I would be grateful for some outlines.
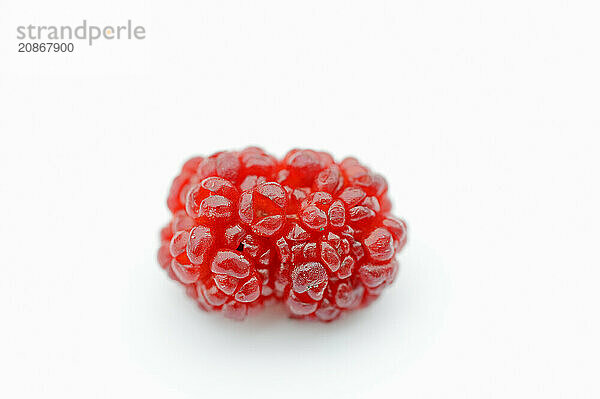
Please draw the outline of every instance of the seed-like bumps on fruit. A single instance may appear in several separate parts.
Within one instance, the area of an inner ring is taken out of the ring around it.
[[[338,163],[326,152],[301,149],[291,150],[281,161],[255,146],[239,151],[222,151],[207,157],[194,157],[187,161],[173,181],[167,199],[167,205],[172,214],[171,222],[161,230],[158,262],[170,278],[182,285],[188,295],[206,312],[218,312],[231,319],[241,320],[261,309],[265,303],[282,302],[292,318],[330,322],[349,312],[366,306],[379,296],[395,279],[399,266],[395,258],[407,242],[407,227],[404,221],[390,214],[391,208],[386,180],[353,158],[347,158]]]

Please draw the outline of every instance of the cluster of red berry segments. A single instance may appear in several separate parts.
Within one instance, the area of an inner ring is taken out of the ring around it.
[[[339,318],[342,314],[368,305],[393,281],[399,269],[395,256],[407,242],[406,222],[391,215],[386,181],[353,158],[347,158],[337,164],[328,153],[310,150],[292,150],[281,161],[258,148],[250,147],[238,152],[220,152],[206,158],[194,157],[186,162],[172,184],[167,202],[173,216],[171,222],[162,229],[158,261],[170,277],[183,285],[187,293],[205,311],[220,312],[228,318],[242,320],[270,301],[282,301],[291,317],[328,322]]]

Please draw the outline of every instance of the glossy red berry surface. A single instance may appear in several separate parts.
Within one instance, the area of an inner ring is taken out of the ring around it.
[[[267,300],[283,302],[291,317],[329,322],[348,312],[368,305],[394,280],[399,267],[395,257],[405,245],[407,238],[406,222],[390,214],[391,203],[387,196],[387,183],[382,176],[373,172],[353,158],[347,158],[338,163],[327,153],[310,150],[291,150],[281,161],[258,148],[251,147],[240,151],[220,152],[206,158],[194,156],[184,164],[179,175],[173,180],[167,201],[173,219],[160,232],[161,245],[158,252],[158,262],[170,277],[185,287],[185,291],[204,311],[219,312],[231,319],[242,320],[262,307]]]

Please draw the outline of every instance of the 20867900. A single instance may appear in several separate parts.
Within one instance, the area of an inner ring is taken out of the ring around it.
[[[62,53],[74,51],[74,43],[66,43],[40,42],[42,43],[34,42],[22,42],[18,44],[18,52],[36,52],[49,53],[53,52],[55,53],[62,52]]]

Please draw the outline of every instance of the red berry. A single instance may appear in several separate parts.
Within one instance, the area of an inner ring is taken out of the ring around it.
[[[377,261],[386,261],[391,259],[394,255],[394,245],[393,238],[389,231],[384,228],[378,228],[369,233],[369,234],[363,241],[367,251],[372,260]]]
[[[230,250],[226,250],[224,251],[218,251],[214,257],[211,266],[211,271],[218,274],[225,274],[232,277],[239,278],[243,278],[248,276],[250,272],[250,262],[242,255]]]
[[[173,216],[171,223],[161,230],[158,262],[170,277],[180,282],[189,296],[205,311],[217,311],[232,319],[241,320],[258,310],[268,298],[283,302],[292,317],[330,322],[344,313],[368,305],[393,281],[398,271],[398,265],[394,258],[406,243],[406,223],[390,214],[391,204],[387,196],[387,182],[351,157],[337,164],[329,154],[310,150],[292,150],[280,161],[255,146],[237,152],[220,152],[206,158],[195,157],[186,162],[172,184],[167,201]]]
[[[205,226],[199,225],[192,229],[189,235],[186,248],[187,255],[191,262],[195,264],[203,264],[205,260],[205,256],[207,255],[214,244],[214,238],[209,228]]]

